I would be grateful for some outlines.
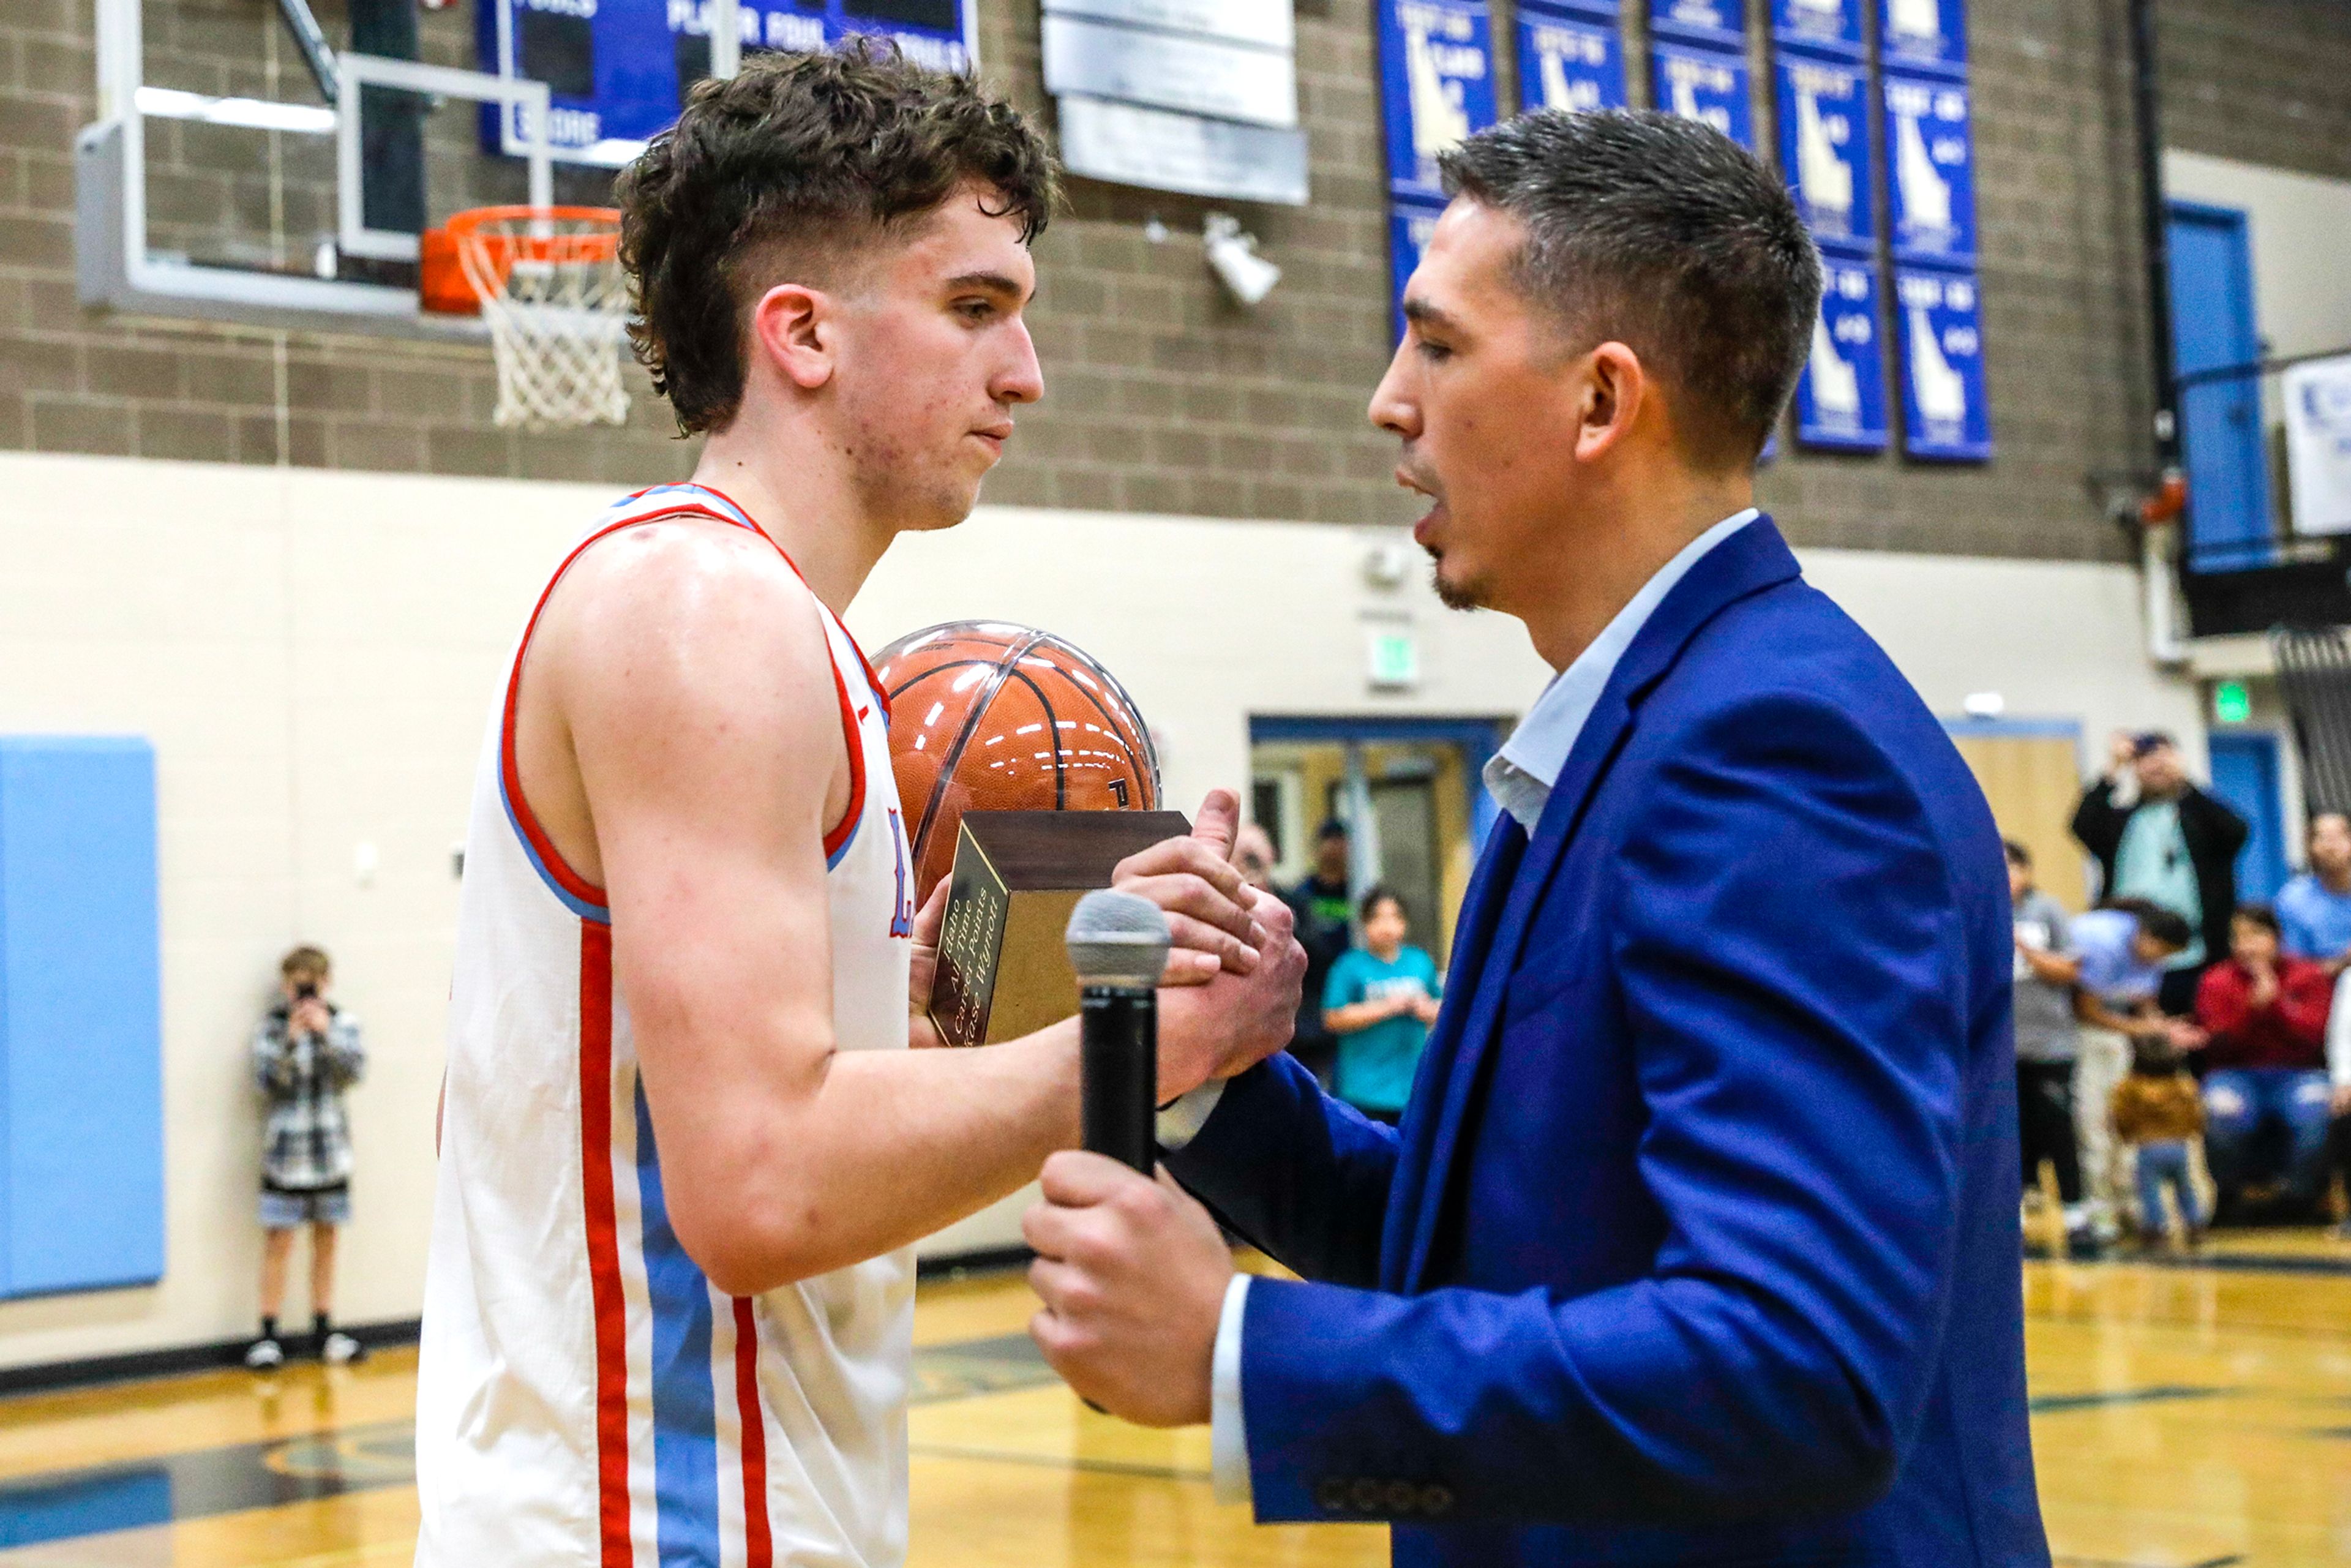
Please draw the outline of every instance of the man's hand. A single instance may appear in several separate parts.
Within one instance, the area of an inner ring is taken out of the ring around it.
[[[2137,760],[2137,737],[2130,732],[2117,729],[2111,737],[2109,748],[2110,772],[2118,778],[2130,771]]]
[[[2336,1117],[2351,1116],[2351,1084],[2336,1086],[2333,1091],[2331,1104],[2332,1113]]]
[[[289,1034],[308,1035],[323,1038],[329,1033],[331,1027],[331,1015],[323,1002],[312,997],[299,1001],[293,1008],[289,1022]]]
[[[1257,894],[1229,862],[1229,851],[1238,821],[1238,797],[1220,788],[1209,792],[1196,815],[1192,834],[1165,841],[1123,861],[1113,870],[1113,887],[1150,899],[1167,914],[1173,943],[1162,986],[1206,986],[1220,974],[1246,977],[1259,967],[1259,954],[1266,942],[1265,929],[1250,914]]]
[[[1053,1155],[1042,1169],[1043,1201],[1024,1215],[1022,1234],[1039,1255],[1029,1272],[1030,1284],[1045,1305],[1030,1321],[1030,1333],[1050,1364],[1080,1396],[1109,1413],[1144,1426],[1164,1427],[1202,1423],[1210,1419],[1214,1345],[1225,1295],[1235,1270],[1211,1217],[1163,1172],[1155,1183],[1105,1156],[1079,1151]]]
[[[938,946],[951,881],[943,877],[915,918],[912,936],[913,948],[909,984],[909,1045],[914,1049],[939,1048],[946,1043],[928,1014],[928,1005],[935,977]]]
[[[1246,976],[1222,972],[1210,976],[1206,984],[1161,990],[1158,997],[1159,1103],[1163,1104],[1208,1082],[1235,1076],[1280,1051],[1292,1038],[1306,966],[1306,954],[1292,934],[1293,916],[1287,905],[1272,895],[1252,890],[1254,920],[1264,933],[1260,962]]]
[[[2257,1009],[2267,1009],[2278,999],[2280,988],[2275,967],[2266,964],[2249,965],[2252,979],[2252,984],[2250,999],[2252,1007]]]
[[[1438,999],[1423,993],[1414,998],[1412,1009],[1422,1025],[1433,1027],[1438,1019],[1442,1006]]]

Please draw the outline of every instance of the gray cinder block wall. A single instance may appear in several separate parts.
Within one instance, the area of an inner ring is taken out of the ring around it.
[[[1081,183],[1038,251],[1045,287],[1033,314],[1050,386],[987,494],[999,502],[1286,520],[1396,523],[1412,509],[1389,482],[1390,444],[1363,424],[1363,407],[1391,348],[1384,207],[1369,0],[1298,0],[1301,98],[1312,139],[1315,204],[1306,210],[1243,209],[1286,280],[1258,313],[1230,308],[1207,277],[1194,237],[1208,204]],[[2123,541],[2103,518],[2091,478],[2144,469],[2148,398],[2126,0],[1974,0],[1972,29],[1988,368],[2000,454],[1976,469],[1788,453],[1765,474],[1761,490],[1800,543],[1996,556],[2115,559]],[[645,484],[681,475],[693,460],[643,387],[628,427],[571,435],[510,436],[487,423],[494,392],[486,350],[344,336],[115,319],[81,310],[73,295],[71,139],[95,114],[92,0],[12,0],[0,13],[0,448]],[[2351,178],[2351,11],[2335,0],[2161,0],[2170,145],[2325,175]],[[328,222],[327,171],[318,142],[282,137],[273,180],[260,137],[157,125],[156,240],[203,254],[273,254],[298,266]],[[147,0],[149,80],[193,90],[299,97],[309,88],[266,0]],[[984,69],[1027,109],[1047,110],[1037,63],[1038,0],[981,0]],[[430,165],[436,205],[512,198],[513,172],[474,158],[472,117],[458,108],[434,120]],[[423,17],[426,58],[471,65],[471,11],[464,5]],[[566,176],[564,199],[598,200],[601,175]],[[331,37],[344,36],[338,5],[319,6]],[[1144,237],[1154,215],[1174,234],[1164,245]],[[1497,35],[1510,35],[1509,0],[1497,0]]]

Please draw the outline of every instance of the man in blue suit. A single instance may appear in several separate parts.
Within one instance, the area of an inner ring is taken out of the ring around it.
[[[1407,334],[1372,407],[1402,444],[1401,479],[1435,503],[1417,530],[1447,601],[1517,615],[1558,674],[1487,775],[1504,810],[1464,905],[1446,1001],[1399,1133],[1351,1113],[1282,1057],[1249,1066],[1163,1116],[1167,1167],[1190,1193],[1306,1281],[1238,1279],[1201,1204],[1088,1155],[1056,1155],[1029,1222],[1041,1346],[1075,1388],[1115,1414],[1162,1426],[1211,1419],[1219,1490],[1250,1497],[1260,1521],[1391,1521],[1400,1564],[2043,1565],[2022,1364],[2007,895],[2001,847],[1981,795],[1932,716],[1873,642],[1814,589],[1750,497],[1752,467],[1807,353],[1821,285],[1817,257],[1779,180],[1714,131],[1656,113],[1527,116],[1476,136],[1445,160],[1452,201],[1406,293]]]

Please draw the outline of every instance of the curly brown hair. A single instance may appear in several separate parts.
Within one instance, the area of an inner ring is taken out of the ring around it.
[[[684,434],[726,427],[743,398],[745,312],[784,267],[810,267],[810,279],[928,215],[966,183],[989,188],[992,214],[1018,219],[1024,245],[1044,231],[1058,193],[1055,166],[1044,141],[1015,110],[968,78],[912,64],[889,42],[862,37],[834,51],[752,56],[737,77],[697,83],[677,124],[658,135],[620,177],[621,258],[632,279],[635,307],[629,337]]]

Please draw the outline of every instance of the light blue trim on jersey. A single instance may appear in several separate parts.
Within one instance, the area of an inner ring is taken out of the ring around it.
[[[564,888],[544,862],[521,822],[506,786],[505,769],[501,766],[498,770],[499,797],[516,842],[521,849],[528,862],[548,890],[565,906],[584,920],[607,926],[611,923],[609,908],[585,901]]]
[[[660,497],[689,495],[723,512],[744,528],[764,535],[744,509],[716,491],[691,482],[677,482],[652,487],[615,505],[615,510],[632,508]]]
[[[838,868],[847,857],[856,841],[865,813],[865,803],[861,800],[858,819],[852,826],[850,834],[827,858],[828,872]]]
[[[721,1562],[716,1401],[712,1360],[713,1331],[712,1291],[707,1279],[681,1246],[669,1219],[649,1105],[640,1081],[634,1095],[643,1254],[649,1296],[657,1559],[661,1568],[707,1568]]]

